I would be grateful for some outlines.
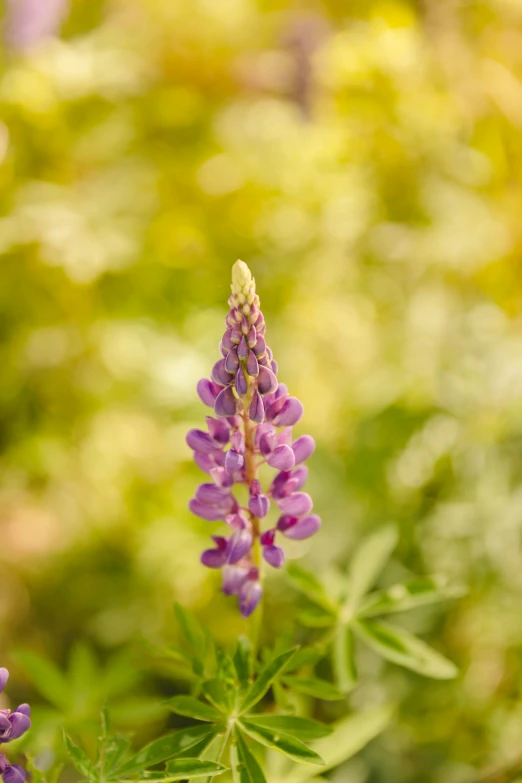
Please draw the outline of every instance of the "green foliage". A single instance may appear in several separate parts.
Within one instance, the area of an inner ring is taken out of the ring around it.
[[[64,733],[65,748],[72,763],[85,778],[93,783],[126,779],[141,779],[147,771],[164,761],[175,759],[167,764],[165,772],[159,776],[152,772],[149,778],[156,780],[179,780],[220,774],[226,769],[219,764],[190,757],[186,754],[196,747],[201,754],[203,745],[207,746],[215,736],[216,728],[209,726],[198,726],[178,731],[153,741],[131,757],[127,759],[127,747],[120,742],[120,738],[105,733],[100,737],[97,761],[93,763],[81,748],[72,741],[68,735]]]
[[[331,597],[316,576],[296,567],[289,569],[289,575],[294,585],[310,601],[299,617],[304,625],[324,630],[327,639],[332,641],[332,663],[339,691],[335,690],[329,683],[292,677],[282,679],[286,684],[304,693],[323,699],[335,699],[351,691],[358,681],[354,635],[385,659],[428,677],[436,679],[450,679],[456,677],[457,670],[453,663],[405,630],[397,626],[373,619],[378,616],[397,613],[440,602],[462,594],[459,588],[444,588],[433,579],[418,579],[383,590],[371,591],[385,567],[397,542],[397,532],[392,526],[377,532],[363,541],[353,554],[348,570],[342,577],[337,597]]]

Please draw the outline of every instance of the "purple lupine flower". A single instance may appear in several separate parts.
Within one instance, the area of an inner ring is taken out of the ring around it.
[[[22,704],[12,712],[8,709],[0,710],[0,743],[6,743],[18,738],[24,734],[31,725],[30,714],[30,708],[28,704]],[[24,769],[18,765],[11,765],[5,755],[0,753],[0,776],[4,783],[25,783],[26,777],[26,773]],[[9,673],[6,668],[0,667],[0,692],[3,690],[9,677]]]
[[[284,550],[274,542],[277,534],[296,541],[308,538],[321,527],[321,519],[311,512],[313,504],[309,494],[301,491],[309,472],[303,463],[314,451],[315,443],[310,435],[293,438],[293,427],[303,416],[303,403],[290,395],[287,386],[277,380],[278,367],[265,338],[266,327],[252,275],[244,262],[238,261],[233,265],[231,293],[223,338],[220,343],[221,358],[215,363],[209,379],[201,379],[197,386],[198,395],[204,404],[213,409],[215,416],[206,417],[207,430],[191,430],[187,435],[187,443],[193,451],[195,462],[211,479],[199,486],[189,505],[192,512],[201,518],[226,524],[230,530],[229,536],[213,536],[214,547],[202,552],[201,561],[206,567],[222,569],[222,589],[225,594],[237,596],[241,613],[247,618],[255,610],[262,598],[261,558],[274,568],[282,568],[285,558]],[[258,469],[264,463],[278,471],[267,488],[263,489],[258,477]],[[270,512],[271,502],[282,512],[276,524],[263,532],[260,525]],[[234,487],[241,484],[248,489],[248,504],[242,507],[234,494]]]
[[[4,783],[25,783],[26,777],[26,772],[20,765],[11,765],[4,754],[0,754],[0,776]]]

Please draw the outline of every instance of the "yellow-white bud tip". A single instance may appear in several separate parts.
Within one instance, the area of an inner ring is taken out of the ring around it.
[[[238,259],[232,267],[232,282],[231,286],[232,294],[241,295],[245,296],[244,291],[249,291],[251,288],[255,293],[255,281],[246,263]]]

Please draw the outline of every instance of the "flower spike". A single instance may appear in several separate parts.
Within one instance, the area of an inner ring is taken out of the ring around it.
[[[225,594],[237,596],[240,612],[246,617],[253,613],[262,599],[262,561],[275,568],[282,568],[286,554],[275,542],[276,535],[296,540],[308,539],[321,527],[321,519],[311,512],[313,504],[309,495],[301,490],[309,473],[304,463],[316,448],[313,438],[307,434],[293,439],[292,428],[303,416],[303,405],[298,399],[289,395],[287,387],[277,381],[278,366],[266,341],[266,326],[253,276],[245,262],[238,260],[233,266],[229,310],[225,320],[225,332],[220,343],[221,358],[213,366],[210,379],[201,379],[197,386],[198,395],[204,404],[214,409],[215,417],[207,416],[207,431],[191,430],[186,437],[198,466],[211,478],[199,486],[189,506],[194,514],[210,522],[220,522],[229,528],[229,535],[211,536],[215,546],[202,552],[201,561],[206,567],[222,570],[222,589]],[[278,472],[264,491],[258,477],[258,468],[264,462]],[[281,513],[278,521],[263,532],[261,523],[269,514],[271,508],[278,507]],[[244,484],[248,490],[248,504],[241,507],[234,494],[234,486]]]

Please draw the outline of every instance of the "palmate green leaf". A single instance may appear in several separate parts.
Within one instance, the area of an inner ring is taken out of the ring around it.
[[[266,783],[266,779],[259,763],[246,744],[241,735],[237,732],[236,740],[232,745],[230,751],[230,758],[232,769],[234,783]]]
[[[176,714],[196,719],[201,721],[214,722],[218,722],[223,720],[223,713],[211,706],[202,702],[195,698],[188,696],[180,695],[172,698],[163,703]]]
[[[240,723],[241,730],[253,739],[263,745],[273,750],[277,750],[295,761],[305,764],[324,765],[322,758],[314,751],[298,739],[267,727],[254,724],[243,718]]]
[[[332,727],[309,718],[290,715],[256,715],[246,715],[245,718],[252,726],[269,729],[275,733],[281,732],[289,736],[305,741],[312,741],[327,736],[332,733]]]
[[[332,650],[332,655],[333,665],[337,687],[345,694],[352,690],[356,683],[358,678],[354,654],[354,641],[351,629],[346,625],[339,623],[336,629]]]
[[[403,629],[388,623],[372,620],[359,620],[353,624],[354,630],[360,638],[385,659],[428,677],[436,679],[453,679],[459,672],[454,664],[418,638]]]
[[[284,671],[287,673],[293,672],[304,666],[312,666],[325,657],[326,651],[324,647],[319,646],[300,647],[295,654],[287,664]]]
[[[221,774],[228,769],[221,764],[214,761],[189,758],[183,759],[176,759],[169,762],[166,767],[166,773],[164,777],[174,781],[197,778],[210,777]]]
[[[333,732],[327,737],[313,743],[312,747],[324,760],[325,766],[321,771],[321,775],[351,758],[386,728],[392,716],[393,712],[389,705],[348,716],[333,726]],[[314,768],[309,766],[300,765],[299,767],[295,766],[279,780],[270,783],[303,783],[316,775]]]
[[[285,676],[282,681],[286,686],[297,692],[323,700],[336,700],[344,698],[343,693],[334,685],[328,681],[316,678],[299,677],[291,675],[292,676]]]
[[[374,592],[366,596],[359,609],[358,616],[364,618],[368,618],[380,615],[406,611],[427,605],[438,603],[462,595],[463,591],[459,587],[449,588],[440,586],[434,579],[426,578],[416,578],[404,584],[394,585],[386,590]]]
[[[197,755],[202,760],[210,761],[220,763],[228,741],[229,736],[228,732],[224,732],[221,734],[217,735],[203,752]],[[212,783],[212,776],[209,776],[200,782],[202,783]]]
[[[301,610],[298,616],[298,621],[304,626],[308,628],[328,628],[336,622],[336,613],[316,604],[311,604]]]
[[[13,656],[16,662],[19,663],[35,687],[47,700],[60,709],[67,709],[71,701],[71,694],[69,685],[65,677],[55,664],[43,657],[29,650],[19,649],[14,652]]]
[[[86,714],[93,702],[98,700],[98,691],[100,679],[98,675],[98,662],[92,648],[83,641],[78,641],[72,647],[69,657],[67,678],[70,697],[71,709],[76,714]]]
[[[216,658],[217,670],[216,677],[224,682],[229,686],[233,686],[236,681],[237,677],[235,666],[231,657],[221,649],[216,648],[215,652]]]
[[[347,573],[347,580],[348,590],[346,603],[352,612],[357,608],[362,598],[373,585],[381,573],[397,543],[397,531],[392,525],[383,528],[363,540],[352,556]]]
[[[176,757],[194,746],[204,744],[205,739],[207,746],[217,731],[213,725],[201,725],[180,730],[160,738],[152,742],[139,751],[136,755],[115,770],[119,777],[129,777],[137,772],[141,772],[161,762]]]
[[[216,726],[215,728],[219,733],[204,738],[194,745],[180,752],[175,758],[207,758],[206,753],[212,747],[214,742],[223,738],[224,734],[221,727]],[[210,757],[209,760],[217,760]]]
[[[67,754],[78,771],[91,781],[98,781],[100,778],[99,772],[97,768],[91,761],[83,750],[83,749],[74,743],[64,730],[63,735],[64,743]]]
[[[315,603],[322,607],[327,611],[331,611],[335,612],[335,608],[328,596],[322,584],[315,575],[292,562],[287,569],[287,573],[297,589]]]
[[[205,657],[207,650],[207,635],[197,619],[189,612],[183,608],[180,604],[176,603],[174,607],[175,614],[184,640],[187,645],[198,659],[202,661]]]
[[[234,663],[238,679],[242,687],[246,687],[250,684],[250,680],[252,673],[252,646],[250,641],[246,636],[241,636],[238,641],[234,656]]]
[[[108,777],[113,771],[123,760],[130,746],[130,742],[129,738],[121,736],[115,737],[107,737],[104,741],[104,749],[102,771],[103,777]]]
[[[35,759],[29,754],[27,754],[25,766],[28,773],[28,779],[33,783],[57,783],[63,771],[64,765],[63,763],[53,764],[51,768],[44,771],[40,769]]]
[[[228,688],[223,680],[217,678],[213,678],[202,683],[202,692],[207,699],[215,708],[223,713],[228,713],[231,709],[233,698],[233,692]]]
[[[294,655],[297,648],[294,648],[276,657],[266,665],[254,683],[246,694],[240,706],[241,712],[246,712],[262,699],[268,690],[271,684],[284,670],[288,663]]]

